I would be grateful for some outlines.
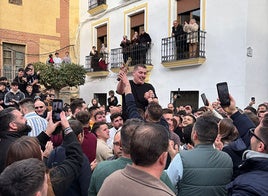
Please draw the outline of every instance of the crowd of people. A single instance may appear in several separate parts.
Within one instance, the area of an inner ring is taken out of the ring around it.
[[[147,71],[146,65],[141,64],[134,66],[133,80],[128,80],[126,71],[123,67],[118,74],[119,81],[116,90],[117,94],[122,95],[122,104],[119,103],[114,90],[109,91],[108,107],[102,106],[95,97],[88,106],[82,98],[73,99],[70,104],[66,104],[60,114],[60,121],[53,121],[51,102],[55,97],[53,90],[48,90],[45,96],[27,97],[20,97],[15,104],[5,104],[0,112],[0,195],[73,195],[180,195],[267,195],[268,191],[266,184],[268,177],[268,103],[259,104],[258,109],[254,109],[255,100],[251,101],[247,107],[241,109],[236,106],[235,98],[229,95],[230,105],[222,107],[220,102],[208,102],[208,106],[193,110],[190,105],[182,106],[174,106],[172,102],[163,108],[153,85],[145,82]],[[14,86],[18,89],[17,83],[11,82],[11,93],[15,92]],[[28,72],[34,74],[34,70],[30,64]],[[26,74],[19,73],[17,78],[22,78]]]

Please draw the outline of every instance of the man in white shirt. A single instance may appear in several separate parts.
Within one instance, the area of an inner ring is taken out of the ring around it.
[[[59,54],[57,51],[55,54],[55,57],[53,58],[54,64],[56,68],[60,68],[59,67],[62,62],[62,60],[59,56]]]

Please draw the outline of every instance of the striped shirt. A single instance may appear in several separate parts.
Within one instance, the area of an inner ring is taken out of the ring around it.
[[[47,126],[47,120],[41,117],[34,112],[30,112],[30,113],[24,115],[24,116],[27,120],[27,124],[30,126],[31,126],[32,130],[31,131],[28,135],[34,137],[38,136],[41,132],[46,130]]]

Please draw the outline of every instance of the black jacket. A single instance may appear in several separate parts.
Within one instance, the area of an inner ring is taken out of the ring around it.
[[[7,154],[8,149],[11,144],[12,143],[17,139],[25,135],[28,135],[28,131],[26,132],[18,132],[4,131],[0,131],[0,173],[4,170],[5,166],[5,165]]]
[[[268,154],[256,152],[254,151],[246,151],[244,155],[245,159],[243,163],[239,168],[240,175],[233,181],[229,184],[227,186],[228,191],[228,195],[236,196],[263,195],[268,195],[268,188],[267,184],[268,180]]]

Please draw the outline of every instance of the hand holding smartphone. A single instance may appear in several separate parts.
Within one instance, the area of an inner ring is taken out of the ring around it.
[[[205,106],[209,106],[209,103],[204,92],[203,94],[202,92],[201,97],[203,102]]]
[[[226,82],[221,82],[223,83],[217,83],[216,87],[217,86],[218,97],[222,107],[225,108],[223,107],[228,107],[230,104],[230,100],[228,86]]]
[[[60,115],[60,114],[63,110],[63,100],[59,99],[53,99],[52,104],[52,118],[53,122],[56,122],[61,120]]]

